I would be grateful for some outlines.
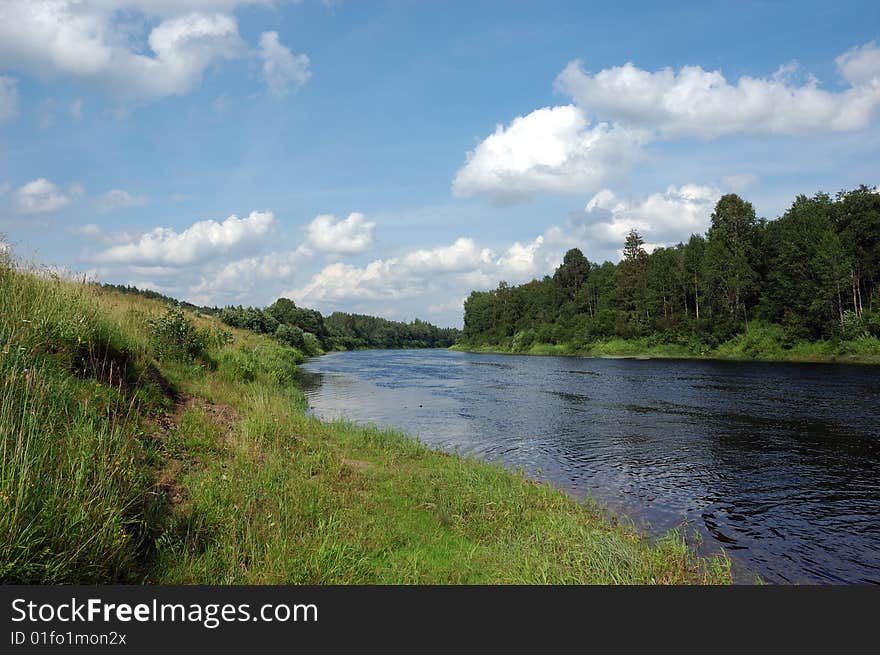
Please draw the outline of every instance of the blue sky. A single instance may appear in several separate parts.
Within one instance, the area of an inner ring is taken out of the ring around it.
[[[361,311],[407,320],[417,316],[444,325],[461,324],[461,302],[470,290],[550,274],[567,248],[577,245],[593,261],[615,260],[628,227],[637,227],[652,246],[673,244],[705,229],[713,205],[722,192],[738,191],[769,219],[781,214],[796,194],[876,184],[880,139],[880,7],[875,3],[562,3],[173,0],[0,0],[0,230],[19,256],[113,282],[136,284],[204,304],[268,304],[281,294],[321,311]]]

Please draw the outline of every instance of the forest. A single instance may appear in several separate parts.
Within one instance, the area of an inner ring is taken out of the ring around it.
[[[473,291],[465,302],[462,348],[494,348],[519,352],[534,350],[538,344],[564,345],[572,351],[610,340],[639,340],[644,346],[674,345],[689,353],[703,354],[714,349],[737,347],[754,356],[804,347],[821,342],[828,352],[866,351],[875,356],[880,350],[880,193],[862,185],[854,190],[797,197],[785,213],[773,221],[757,217],[753,205],[734,193],[722,196],[714,208],[707,234],[693,234],[687,242],[646,252],[642,235],[633,228],[625,238],[621,262],[592,262],[578,249],[570,249],[553,275],[513,287],[502,280],[494,291]]]

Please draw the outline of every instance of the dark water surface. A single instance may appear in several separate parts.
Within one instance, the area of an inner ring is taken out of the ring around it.
[[[306,393],[316,415],[400,428],[434,447],[468,453],[515,468],[581,496],[589,492],[601,502],[657,533],[684,523],[700,532],[709,551],[724,547],[738,565],[738,581],[749,582],[757,575],[774,582],[880,583],[880,368],[868,366],[746,363],[672,360],[588,359],[471,354],[437,350],[392,350],[333,353],[307,362]]]

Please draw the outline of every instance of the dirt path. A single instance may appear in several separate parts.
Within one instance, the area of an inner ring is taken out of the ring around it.
[[[184,416],[188,411],[197,408],[205,412],[212,422],[220,426],[225,435],[231,435],[238,420],[238,413],[227,405],[216,403],[184,393],[174,393],[172,396],[173,404],[172,408],[149,422],[153,438],[163,452],[164,463],[157,473],[157,480],[154,486],[154,492],[164,495],[169,506],[174,506],[184,501],[187,497],[187,491],[179,482],[183,469],[203,464],[198,458],[176,455],[168,451],[163,444],[168,441],[179,427]]]

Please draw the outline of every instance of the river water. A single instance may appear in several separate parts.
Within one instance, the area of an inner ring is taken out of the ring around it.
[[[724,548],[732,558],[737,581],[813,583],[880,583],[880,368],[867,366],[624,359],[592,359],[475,354],[438,350],[383,350],[331,353],[304,364],[304,388],[316,415],[398,428],[435,447],[498,462],[582,497],[589,493],[612,510],[628,516],[641,527],[656,534],[679,525],[700,533],[706,553]]]

